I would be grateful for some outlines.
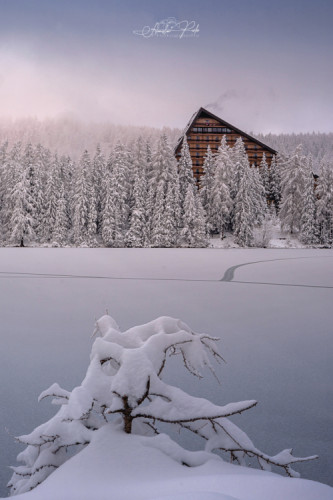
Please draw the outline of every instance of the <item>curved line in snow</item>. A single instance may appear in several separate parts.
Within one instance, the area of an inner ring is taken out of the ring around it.
[[[220,280],[220,281],[225,282],[229,282],[233,281],[235,272],[238,268],[245,266],[261,263],[272,262],[277,261],[290,260],[309,259],[318,258],[318,256],[306,256],[304,257],[297,257],[283,258],[264,260],[249,262],[243,263],[238,265],[232,266],[225,271],[224,275]],[[333,256],[319,256],[319,258],[333,258]]]

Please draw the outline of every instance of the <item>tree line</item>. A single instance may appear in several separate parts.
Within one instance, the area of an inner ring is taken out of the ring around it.
[[[86,149],[77,162],[68,156],[59,156],[41,145],[15,143],[9,148],[7,141],[0,147],[0,217],[2,245],[23,246],[32,245],[111,247],[207,247],[209,236],[215,234],[223,238],[226,233],[232,233],[237,244],[244,246],[255,246],[254,230],[264,227],[272,217],[278,215],[283,229],[297,235],[306,244],[333,245],[333,171],[328,162],[323,161],[315,190],[311,156],[304,156],[300,146],[290,155],[276,155],[269,167],[264,156],[259,169],[251,167],[241,137],[231,149],[223,138],[216,155],[208,148],[205,157],[204,170],[199,189],[193,175],[192,163],[186,137],[183,142],[180,160],[176,161],[173,151],[164,133],[153,148],[148,140],[140,137],[127,146],[118,141],[107,158],[99,145],[92,157]]]

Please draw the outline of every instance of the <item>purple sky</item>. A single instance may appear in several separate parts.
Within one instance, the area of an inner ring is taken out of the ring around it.
[[[333,28],[333,0],[227,0],[11,0],[0,0],[0,116],[17,118],[31,116],[40,118],[70,115],[88,120],[137,125],[183,127],[196,109],[205,106],[229,122],[248,131],[261,132],[290,132],[333,131]],[[193,21],[199,25],[198,37],[142,37],[132,32],[174,16],[179,21]]]

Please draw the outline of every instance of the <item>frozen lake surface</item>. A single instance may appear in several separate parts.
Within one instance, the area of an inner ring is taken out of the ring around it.
[[[14,442],[13,436],[27,433],[57,410],[46,401],[36,403],[39,393],[55,381],[68,390],[81,382],[87,366],[94,320],[108,310],[123,329],[149,321],[163,314],[182,319],[198,332],[204,332],[221,337],[220,351],[227,362],[218,369],[221,386],[209,374],[200,382],[171,364],[167,380],[194,394],[206,397],[219,404],[246,399],[258,399],[258,406],[233,420],[247,432],[257,446],[271,454],[292,446],[296,456],[319,454],[320,460],[299,467],[302,477],[331,484],[333,401],[333,338],[333,250],[191,249],[14,249],[1,248],[0,253],[1,382],[0,393],[0,496],[6,496],[5,485],[11,474],[7,466],[16,464],[15,457],[22,448]],[[194,449],[198,444],[184,436],[185,445]]]

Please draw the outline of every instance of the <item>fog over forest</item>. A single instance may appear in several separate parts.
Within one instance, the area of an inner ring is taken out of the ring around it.
[[[10,145],[20,140],[23,144],[30,142],[35,145],[39,143],[53,152],[57,152],[61,155],[69,155],[74,159],[79,159],[85,149],[92,154],[96,151],[96,144],[100,144],[102,150],[107,154],[115,145],[117,141],[128,144],[134,141],[140,136],[144,138],[150,137],[153,147],[162,133],[166,134],[171,144],[175,145],[182,134],[182,129],[166,127],[162,129],[151,127],[147,127],[116,125],[111,122],[87,122],[81,121],[71,116],[64,116],[42,120],[30,118],[15,120],[0,120],[0,144],[7,140]],[[321,159],[333,159],[333,133],[321,133],[317,132],[307,133],[279,134],[256,134],[246,131],[279,152],[290,154],[299,144],[303,144],[303,151],[305,155],[312,154],[313,159],[314,171],[318,172]]]

